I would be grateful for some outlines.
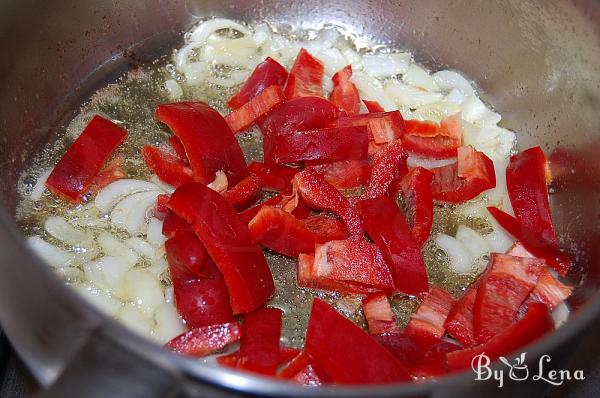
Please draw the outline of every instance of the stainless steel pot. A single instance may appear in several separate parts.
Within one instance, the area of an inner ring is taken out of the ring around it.
[[[541,1],[427,0],[287,1],[129,0],[114,3],[100,0],[63,1],[7,0],[0,2],[0,140],[2,210],[0,216],[0,322],[18,352],[50,396],[127,396],[134,397],[175,396],[231,396],[244,393],[278,396],[452,396],[532,393],[545,387],[541,384],[512,384],[498,390],[493,383],[475,382],[469,372],[426,383],[381,387],[308,390],[208,366],[169,353],[131,333],[76,298],[26,247],[12,220],[15,208],[17,176],[34,154],[62,128],[80,101],[128,66],[151,60],[182,40],[180,32],[201,17],[212,15],[249,20],[287,21],[312,26],[327,23],[341,24],[356,32],[411,48],[420,60],[433,68],[457,68],[476,80],[485,94],[484,98],[503,114],[505,126],[518,132],[522,148],[541,142],[551,157],[556,177],[553,198],[555,221],[564,243],[576,257],[582,285],[571,302],[576,309],[567,325],[527,349],[530,360],[544,353],[555,353],[555,359],[565,358],[576,340],[600,311],[598,288],[600,280],[600,162],[596,152],[600,145],[600,7],[595,1]]]

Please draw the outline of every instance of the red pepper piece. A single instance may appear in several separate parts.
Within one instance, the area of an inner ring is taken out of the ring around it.
[[[294,176],[294,184],[298,191],[302,196],[307,205],[313,208],[332,212],[342,216],[347,212],[350,205],[346,197],[334,187],[325,181],[322,175],[313,170],[304,170]]]
[[[399,178],[408,172],[406,164],[407,155],[403,148],[400,140],[396,140],[388,145],[374,156],[370,180],[368,185],[361,198],[368,198],[372,199],[388,195],[391,187],[395,185]]]
[[[193,175],[192,170],[183,163],[178,156],[171,154],[151,145],[144,145],[142,151],[143,158],[147,166],[153,173],[157,175],[160,180],[174,187],[193,181]]]
[[[78,203],[83,195],[87,192],[106,161],[127,136],[127,131],[101,116],[95,115],[82,132],[65,153],[53,169],[46,182],[47,188],[54,194],[72,203]]]
[[[415,241],[406,222],[402,213],[393,199],[388,196],[375,199],[370,199],[360,202],[360,206],[366,231],[380,249],[393,277],[395,288],[404,293],[412,295],[418,295],[428,291],[428,279],[420,247]]]
[[[549,242],[538,233],[529,229],[520,222],[514,217],[494,207],[488,207],[487,209],[500,225],[504,229],[522,244],[530,252],[538,258],[546,260],[558,274],[565,277],[569,270],[571,265],[569,257],[554,245]]]
[[[172,280],[185,280],[197,278],[222,279],[222,276],[207,253],[203,245],[193,231],[190,229],[186,231],[178,231],[169,239],[165,243],[167,258],[171,271]]]
[[[282,346],[284,347],[280,347],[279,358],[279,366],[284,365],[291,361],[295,358],[302,353],[302,350],[294,347],[290,347]]]
[[[250,175],[221,195],[233,206],[237,209],[244,209],[255,202],[260,198],[262,185],[262,180],[255,174],[251,173]]]
[[[271,161],[280,164],[311,160],[329,162],[348,159],[353,160],[366,160],[368,153],[368,130],[364,127],[326,128],[294,132],[289,134],[264,137],[272,151]]]
[[[405,123],[406,132],[402,137],[403,144],[407,151],[424,157],[441,158],[448,158],[457,156],[457,149],[461,146],[462,130],[462,126],[460,114],[456,114],[441,121],[439,126],[431,121],[406,120]]]
[[[245,210],[239,213],[239,215],[244,224],[247,225],[258,213],[264,206],[274,206],[280,203],[283,199],[281,195],[276,195],[259,204],[255,206]]]
[[[271,57],[267,57],[264,61],[259,64],[237,93],[228,101],[228,106],[233,109],[239,108],[260,94],[264,90],[269,87],[275,85],[282,87],[286,82],[288,75],[286,69]]]
[[[377,101],[363,100],[363,102],[367,108],[370,113],[376,113],[385,112],[385,110]]]
[[[383,347],[370,336],[352,322],[345,318],[329,305],[315,297],[313,304],[306,336],[305,350],[327,374],[334,382],[342,384],[365,384],[399,382],[412,380],[410,376],[404,367]]]
[[[246,130],[252,126],[260,119],[266,115],[279,105],[285,101],[284,95],[280,86],[274,85],[265,89],[259,94],[245,104],[228,114],[225,118],[229,126],[234,133],[238,133]]]
[[[250,172],[255,174],[260,177],[264,189],[273,190],[281,192],[288,190],[290,188],[292,180],[295,174],[301,170],[299,169],[283,165],[266,165],[260,162],[253,162],[249,164],[248,168]]]
[[[344,223],[337,219],[328,216],[320,215],[314,215],[302,220],[302,225],[314,235],[315,242],[319,244],[325,243],[334,240],[344,240],[348,238],[348,231]]]
[[[231,304],[234,314],[250,312],[265,304],[274,292],[274,285],[273,278],[262,252],[258,246],[252,243],[252,239],[247,227],[241,220],[231,205],[219,194],[201,184],[194,183],[181,185],[172,195],[168,206],[175,214],[190,224],[223,275],[224,279],[229,291]]]
[[[312,359],[306,353],[301,352],[288,364],[277,373],[277,377],[284,379],[287,379],[301,385],[313,387],[320,386],[327,383],[328,379],[322,370],[317,370],[317,367]]]
[[[227,322],[233,319],[232,309],[229,303],[229,295],[227,287],[222,279],[193,279],[180,283],[174,283],[174,292],[177,310],[189,327],[193,328],[217,324]]]
[[[418,308],[416,312],[412,314],[409,322],[404,331],[404,335],[412,338],[420,347],[429,347],[439,341],[445,332],[444,324],[448,315],[455,303],[454,298],[448,292],[437,286],[432,286],[429,292]]]
[[[167,141],[169,145],[182,162],[183,162],[187,165],[190,165],[189,164],[185,150],[185,149],[180,139],[176,136],[171,136]]]
[[[233,368],[237,368],[238,366],[240,356],[239,351],[237,351],[226,355],[222,355],[216,358],[217,363],[222,366],[227,367]]]
[[[470,347],[477,344],[473,327],[473,316],[475,301],[477,295],[478,285],[478,280],[469,287],[465,293],[456,303],[449,313],[444,324],[444,326],[448,333],[465,347]],[[485,278],[482,275],[480,279]]]
[[[119,179],[126,178],[127,174],[124,168],[125,156],[122,154],[118,154],[113,157],[96,176],[92,184],[89,189],[88,193],[95,193],[97,192],[111,183]]]
[[[169,238],[173,237],[178,231],[192,231],[191,226],[187,222],[176,215],[168,209],[163,222],[162,234]]]
[[[345,190],[354,189],[367,183],[371,173],[371,167],[368,161],[360,160],[344,160],[312,167],[322,175],[327,182],[340,190]]]
[[[553,227],[548,194],[547,180],[548,166],[544,153],[540,147],[534,147],[512,156],[506,170],[506,180],[509,197],[516,217],[525,227],[539,234],[543,240],[547,240],[550,244],[557,245],[556,233]]]
[[[309,253],[314,251],[315,243],[315,237],[298,219],[291,214],[283,210],[270,206],[263,206],[256,216],[249,222],[248,227],[253,240],[254,241],[272,250],[290,257],[296,257],[301,253]]]
[[[274,375],[280,362],[280,337],[282,318],[282,310],[275,308],[263,308],[245,315],[242,327],[242,335],[240,341],[240,358],[238,362],[238,366],[243,369],[261,374]]]
[[[348,65],[333,75],[332,79],[333,83],[333,90],[330,96],[330,101],[341,109],[345,111],[350,115],[358,114],[360,111],[360,98],[357,87],[351,82],[352,70],[351,65]]]
[[[401,181],[400,185],[403,197],[408,209],[408,218],[412,234],[416,242],[422,247],[427,241],[430,234],[433,222],[433,200],[431,190],[431,183],[433,175],[430,171],[421,167],[417,167],[409,172]]]
[[[484,278],[480,281],[474,306],[473,326],[476,340],[482,343],[504,330],[514,323],[519,308],[534,288],[541,271],[544,266],[544,262],[536,259],[511,256],[492,252],[488,269]]]
[[[302,48],[299,52],[290,72],[288,77],[284,92],[286,97],[290,99],[295,97],[318,96],[323,96],[323,83],[324,67],[322,63],[311,55],[308,51]]]
[[[369,127],[374,143],[379,144],[391,143],[399,138],[403,135],[405,130],[404,125],[405,121],[399,111],[386,112],[363,114],[338,118],[331,125],[338,127],[365,126]]]
[[[377,292],[369,295],[362,300],[362,306],[365,317],[366,318],[370,334],[375,335],[386,333],[396,333],[400,331],[397,324],[395,316],[385,293],[381,292]]]
[[[202,102],[180,102],[178,103],[162,104],[157,107],[155,115],[159,120],[167,125],[180,140],[184,147],[192,170],[195,181],[208,184],[214,180],[216,172],[221,170],[226,173],[230,185],[235,185],[248,175],[246,163],[241,149],[225,120],[218,112]]]
[[[482,152],[477,151],[470,146],[458,148],[458,158],[456,163],[432,169],[433,176],[432,185],[432,193],[434,200],[451,203],[460,203],[472,199],[481,193],[496,186],[496,181],[493,162]]]
[[[454,370],[469,368],[474,357],[484,352],[492,361],[500,356],[508,354],[527,345],[548,332],[554,329],[554,323],[546,305],[536,302],[530,302],[526,315],[501,333],[493,337],[485,343],[474,347],[455,351],[447,354],[447,358],[449,367]]]
[[[167,205],[167,204],[170,199],[170,195],[168,194],[159,194],[157,197],[156,204],[154,209],[153,216],[159,219],[164,220],[165,217],[169,211]]]
[[[190,356],[201,357],[217,351],[234,342],[240,339],[240,327],[236,321],[227,323],[207,326],[192,329],[176,337],[167,343],[165,347],[177,353]]]

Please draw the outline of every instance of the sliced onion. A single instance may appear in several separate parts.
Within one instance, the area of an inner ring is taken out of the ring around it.
[[[125,276],[125,283],[128,295],[133,301],[142,311],[147,316],[152,316],[156,308],[160,305],[164,303],[164,295],[159,281],[150,271],[143,269],[130,269]]]
[[[164,292],[165,300],[166,303],[174,303],[174,291],[173,286],[170,286],[166,288]]]
[[[154,207],[157,197],[162,191],[154,190],[156,191],[139,192],[129,196],[117,204],[111,212],[110,217],[112,224],[125,229],[130,233],[141,233],[145,231],[146,217],[148,210]]]
[[[455,114],[459,113],[461,108],[457,105],[451,102],[443,100],[442,101],[418,107],[417,109],[412,112],[412,117],[421,120],[429,120],[438,123],[444,119]]]
[[[409,168],[424,167],[422,168],[431,169],[441,167],[452,164],[456,163],[456,158],[442,159],[437,159],[423,158],[416,156],[412,155],[407,158],[407,164]]]
[[[323,63],[326,72],[332,74],[340,70],[345,67],[348,63],[347,59],[344,56],[338,49],[334,48],[323,48],[313,54],[317,58]]]
[[[440,248],[448,255],[452,269],[456,272],[462,274],[466,274],[473,271],[474,261],[461,242],[455,238],[445,234],[441,233],[435,237],[435,242],[439,248]]]
[[[262,46],[263,44],[267,44],[272,40],[271,35],[271,30],[268,24],[262,23],[257,25],[254,29],[254,33],[253,38],[254,41],[257,46]]]
[[[96,307],[98,309],[107,315],[112,316],[117,314],[123,305],[122,301],[112,297],[103,290],[87,283],[75,286],[76,291],[86,300]]]
[[[174,187],[160,180],[158,176],[152,174],[150,178],[150,182],[156,185],[160,189],[169,194],[173,193],[176,189]]]
[[[152,273],[159,279],[162,279],[163,275],[168,269],[168,264],[165,258],[161,257],[151,262],[153,263],[146,269]]]
[[[154,246],[158,246],[162,245],[166,241],[166,237],[162,233],[163,221],[160,220],[152,216],[149,221],[146,235],[147,237],[147,241]]]
[[[501,116],[487,107],[477,96],[470,96],[462,103],[462,118],[467,121],[481,126],[486,125],[496,125],[501,120]]]
[[[459,105],[463,104],[466,98],[466,97],[461,91],[456,88],[453,88],[448,94],[445,98],[446,101],[452,103]]]
[[[412,63],[409,67],[407,71],[401,79],[407,84],[419,88],[432,92],[436,92],[440,90],[437,84],[434,79],[429,73],[428,71],[421,67],[416,64]]]
[[[351,65],[354,73],[355,73],[364,69],[363,61],[363,57],[356,51],[349,47],[346,47],[341,50],[342,55],[347,59],[347,63]]]
[[[398,106],[389,98],[380,82],[372,77],[360,72],[353,74],[352,79],[360,93],[361,98],[364,99],[376,101],[383,107],[385,111],[392,111],[398,109]]]
[[[129,266],[133,266],[138,263],[139,259],[139,255],[134,251],[130,248],[125,245],[122,241],[116,238],[108,232],[104,231],[98,235],[97,241],[105,255],[109,256],[118,257],[122,259],[127,262]]]
[[[440,89],[444,91],[450,91],[454,89],[458,89],[462,94],[470,96],[474,96],[475,92],[473,88],[471,83],[463,76],[459,73],[455,71],[449,70],[444,70],[436,72],[432,75],[434,80]]]
[[[151,245],[146,241],[137,237],[133,237],[128,239],[123,243],[130,248],[140,255],[144,256],[151,260],[154,260],[161,257],[162,253]]]
[[[183,91],[181,87],[177,81],[173,79],[169,79],[165,81],[165,88],[167,91],[170,99],[178,99],[183,95]]]
[[[492,252],[504,253],[514,244],[515,240],[508,233],[504,231],[496,221],[489,213],[487,210],[485,212],[487,215],[489,221],[492,226],[493,230],[490,234],[486,235],[485,238]]]
[[[387,96],[394,101],[400,107],[417,108],[426,105],[441,101],[444,97],[441,93],[425,91],[416,87],[410,86],[394,80],[392,80],[385,84],[384,90]]]
[[[85,281],[85,277],[84,273],[81,269],[74,267],[66,266],[68,267],[61,267],[54,269],[63,279],[66,283],[71,285],[78,284]]]
[[[152,320],[139,309],[130,303],[126,303],[116,316],[125,326],[143,336],[151,338],[153,334],[154,325]]]
[[[229,19],[219,18],[215,18],[199,24],[197,28],[191,33],[190,38],[190,42],[197,42],[202,43],[206,42],[209,37],[214,33],[219,30],[225,29],[229,29],[234,30],[245,35],[250,34],[250,31],[244,26],[240,24]]]
[[[160,189],[157,185],[150,182],[133,179],[120,179],[110,184],[98,192],[94,202],[96,207],[100,210],[101,213],[108,213],[116,204],[120,200],[126,196],[141,192],[158,190]]]
[[[52,171],[52,168],[43,172],[38,178],[30,194],[30,200],[37,201],[41,199],[46,189],[45,184],[48,178]]]
[[[558,327],[567,321],[570,314],[570,310],[567,304],[563,301],[563,302],[559,303],[553,310],[551,314],[555,324],[555,327]]]
[[[409,66],[411,62],[411,53],[394,53],[392,54],[366,54],[362,56],[362,61],[364,65],[364,71],[371,76],[378,78],[384,78],[406,73],[409,69]]]
[[[129,269],[129,265],[126,261],[119,257],[106,256],[96,261],[86,263],[83,267],[87,279],[95,285],[105,290],[106,292],[123,299],[129,299],[128,292],[125,285],[125,277]]]
[[[45,220],[45,228],[47,232],[55,238],[70,245],[77,246],[83,246],[91,240],[91,236],[76,228],[69,224],[63,217],[52,216]]]
[[[63,267],[68,265],[73,262],[75,258],[74,254],[70,253],[47,242],[38,236],[32,236],[26,239],[30,248],[41,258],[52,267]]]
[[[456,239],[461,242],[463,246],[469,254],[473,259],[477,259],[489,253],[490,249],[486,241],[481,234],[470,228],[464,225],[459,225],[456,235]]]
[[[185,75],[187,83],[193,86],[203,84],[206,80],[210,73],[209,65],[202,61],[197,62],[192,62],[184,64],[177,69]]]
[[[163,303],[157,307],[154,314],[156,325],[155,331],[156,337],[161,344],[163,344],[175,337],[186,331],[186,326],[172,303]]]
[[[248,64],[248,60],[256,54],[257,50],[256,44],[252,38],[245,36],[245,37],[234,39],[225,38],[209,39],[203,48],[201,54],[201,60],[212,65],[225,65],[239,67],[246,67]]]

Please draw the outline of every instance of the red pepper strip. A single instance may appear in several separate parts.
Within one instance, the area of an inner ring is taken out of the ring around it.
[[[375,335],[386,333],[392,333],[400,331],[397,324],[395,316],[385,293],[381,292],[377,292],[369,295],[362,300],[362,306],[365,317],[366,318],[370,334]]]
[[[345,117],[341,117],[332,122],[332,125],[338,127],[365,126],[369,127],[374,143],[379,144],[391,143],[399,138],[403,135],[405,130],[404,125],[405,121],[399,111],[386,112],[363,114]]]
[[[314,298],[306,336],[305,350],[328,375],[335,383],[346,384],[366,384],[395,382],[412,380],[410,376],[404,367],[383,347],[370,336],[352,322],[341,315],[333,308],[319,299]]]
[[[176,215],[168,209],[163,222],[162,234],[169,238],[173,237],[178,231],[192,231],[191,226],[187,222]]]
[[[176,136],[171,136],[167,141],[169,145],[182,162],[183,162],[187,165],[189,165],[189,161],[188,161],[184,146],[183,145],[180,139]]]
[[[229,126],[234,133],[238,133],[246,130],[252,126],[260,119],[266,115],[279,105],[285,101],[284,95],[280,86],[274,85],[267,88],[245,104],[228,114],[225,118]]]
[[[95,193],[97,192],[111,183],[119,179],[126,178],[127,174],[123,166],[125,161],[125,156],[122,154],[117,154],[112,158],[96,176],[88,191],[90,193]]]
[[[279,366],[285,365],[286,364],[294,359],[303,352],[301,349],[296,348],[283,346],[284,347],[280,347],[279,358]]]
[[[315,258],[314,254],[302,254],[298,257],[297,274],[297,285],[300,287],[319,289],[337,292],[344,294],[368,294],[377,291],[378,289],[363,284],[337,280],[317,275],[315,264]]]
[[[359,125],[360,127],[326,128],[294,132],[289,134],[263,137],[265,141],[269,141],[267,145],[272,149],[272,161],[279,164],[292,163],[301,161],[314,160],[329,162],[341,160],[366,160],[368,155],[368,129]]]
[[[168,262],[170,266],[172,279],[185,280],[197,278],[222,279],[220,272],[210,257],[206,252],[206,250],[194,232],[191,229],[187,231],[178,231],[169,239],[165,242],[165,246]]]
[[[491,338],[488,342],[474,347],[456,351],[447,354],[448,365],[453,370],[458,370],[470,367],[474,357],[480,354],[484,353],[492,360],[522,348],[548,332],[554,329],[554,323],[546,305],[536,302],[529,303],[529,306],[526,315],[501,333]]]
[[[493,162],[482,152],[477,151],[470,146],[458,148],[458,158],[456,163],[432,169],[433,176],[432,185],[432,193],[434,200],[451,203],[460,203],[472,199],[481,193],[496,186],[496,180]]]
[[[344,223],[337,219],[323,215],[314,215],[302,220],[302,225],[313,234],[316,243],[320,244],[335,240],[344,240],[348,238],[348,231]]]
[[[301,385],[314,387],[324,385],[327,381],[326,377],[321,370],[321,372],[317,371],[313,360],[305,353],[302,352],[276,374],[278,378],[287,379]]]
[[[492,252],[488,269],[484,278],[480,281],[474,306],[473,324],[476,341],[482,343],[509,327],[515,320],[519,308],[534,288],[541,271],[544,266],[544,262],[538,259],[517,257]]]
[[[379,248],[388,266],[394,281],[394,285],[397,290],[410,295],[418,295],[428,291],[428,279],[420,247],[415,241],[401,211],[393,199],[388,196],[375,199],[370,199],[360,202],[360,207],[366,231]]]
[[[425,244],[429,238],[433,222],[433,200],[431,190],[431,183],[433,175],[430,171],[421,167],[417,167],[409,172],[401,181],[400,185],[403,197],[408,209],[408,218],[412,234],[416,242],[421,246]]]
[[[516,217],[525,227],[539,234],[542,239],[547,240],[550,244],[557,245],[556,233],[553,227],[548,194],[547,179],[548,165],[544,153],[540,147],[534,147],[512,156],[506,170],[506,180],[509,197]]]
[[[374,113],[385,112],[385,110],[377,101],[363,100],[363,102],[367,108],[370,113]]]
[[[302,350],[296,348],[290,347],[280,347],[279,356],[279,362],[278,366],[283,366],[287,364],[301,354]],[[234,368],[238,367],[240,356],[240,352],[239,350],[229,354],[220,356],[215,359],[220,365]]]
[[[562,276],[566,276],[569,270],[571,265],[569,257],[554,245],[549,242],[537,233],[529,229],[512,216],[494,207],[488,207],[487,209],[500,225],[504,229],[523,245],[531,253],[538,258],[546,260],[551,267]]]
[[[248,168],[250,172],[255,174],[260,177],[264,189],[273,190],[281,192],[288,190],[290,188],[292,180],[295,174],[300,171],[299,169],[282,165],[266,165],[260,162],[253,162],[249,164]]]
[[[448,333],[465,347],[470,347],[477,344],[473,327],[473,314],[476,296],[477,296],[478,280],[471,285],[460,299],[456,303],[449,313],[444,324],[444,326]],[[480,279],[484,278],[483,274]]]
[[[321,210],[330,211],[343,217],[348,211],[350,205],[346,197],[334,187],[325,181],[322,175],[313,170],[308,169],[298,173],[294,178],[294,185],[308,206]]]
[[[407,155],[403,148],[400,140],[396,140],[380,151],[376,154],[373,160],[371,175],[368,186],[362,196],[365,199],[371,199],[386,196],[390,193],[390,189],[399,178],[408,172],[406,164]]]
[[[113,152],[127,137],[127,132],[112,122],[96,114],[58,162],[47,179],[46,186],[53,194],[72,203],[78,203],[83,195],[87,193],[95,178],[101,170],[103,165]]]
[[[429,121],[407,120],[405,122],[406,133],[402,137],[403,144],[407,151],[424,157],[441,158],[448,158],[457,156],[457,149],[461,146],[462,131],[462,127],[460,114],[456,114],[441,121],[439,126]]]
[[[269,375],[274,375],[280,362],[280,338],[282,318],[282,310],[275,308],[263,308],[245,315],[243,324],[241,328],[242,334],[240,341],[240,358],[238,362],[238,366],[243,369],[257,373]]]
[[[311,167],[314,169],[321,174],[322,174],[325,180],[339,190],[345,190],[354,189],[367,183],[371,173],[371,167],[368,161],[360,160],[344,160],[335,162]]]
[[[284,92],[286,97],[290,99],[295,97],[318,96],[323,96],[323,83],[324,67],[322,63],[311,55],[306,49],[302,48],[299,52],[290,72],[288,77]]]
[[[296,257],[301,253],[309,253],[314,251],[315,243],[315,237],[298,219],[291,214],[283,210],[270,206],[263,206],[256,216],[249,222],[248,226],[252,240],[278,253],[291,257]]]
[[[227,175],[229,184],[235,185],[248,175],[246,163],[241,149],[225,120],[218,112],[202,102],[178,102],[180,103],[162,104],[157,107],[155,115],[160,121],[166,124],[180,140],[184,147],[194,176],[195,181],[208,184],[214,180],[216,172],[222,170]]]
[[[231,205],[219,194],[199,183],[183,184],[172,195],[168,206],[174,213],[190,224],[223,275],[224,279],[229,291],[231,304],[234,314],[246,313],[254,310],[265,304],[274,292],[274,285],[273,278],[262,252],[258,246],[252,243],[252,239],[247,227],[241,220]]]
[[[167,204],[170,199],[170,195],[168,194],[159,194],[157,197],[156,204],[154,209],[153,216],[159,219],[164,220],[164,219],[169,211],[167,205]]]
[[[235,95],[228,101],[228,106],[233,109],[239,108],[260,94],[264,90],[269,87],[275,85],[282,87],[286,82],[288,75],[286,69],[271,57],[268,57],[256,67],[250,76]]]
[[[245,210],[239,213],[240,218],[242,219],[243,223],[247,225],[258,213],[264,206],[274,206],[280,203],[283,199],[281,195],[276,195],[259,204],[255,206]]]
[[[239,350],[230,354],[224,355],[222,355],[216,358],[217,363],[220,365],[225,367],[236,368],[238,367],[239,358],[240,358]]]
[[[221,195],[233,206],[237,209],[244,209],[254,203],[260,198],[262,185],[262,180],[256,175],[251,172],[248,176],[230,189]]]
[[[169,153],[151,145],[143,145],[142,153],[145,163],[152,173],[156,174],[160,180],[174,187],[193,181],[193,175],[192,170],[183,163],[178,156]]]
[[[237,322],[233,321],[234,322],[206,326],[192,329],[176,337],[167,343],[165,347],[177,353],[185,355],[199,357],[204,356],[219,350],[232,343],[240,339],[240,328]]]
[[[455,302],[454,298],[448,292],[437,286],[432,286],[429,292],[418,308],[416,312],[412,314],[409,322],[404,331],[405,335],[411,337],[418,344],[422,347],[429,347],[433,344],[438,342],[445,333],[444,323]]]
[[[345,111],[350,115],[358,114],[360,111],[360,98],[357,87],[351,82],[352,70],[351,65],[348,65],[333,75],[332,79],[333,83],[333,90],[330,96],[330,101],[341,109]]]
[[[188,327],[194,328],[203,326],[207,326],[231,321],[233,317],[228,290],[222,278],[220,279],[193,279],[180,283],[174,283],[174,293],[177,311],[185,321]]]

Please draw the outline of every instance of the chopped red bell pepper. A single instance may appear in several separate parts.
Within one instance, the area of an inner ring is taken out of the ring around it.
[[[385,112],[385,110],[377,101],[363,100],[363,102],[367,108],[370,113],[374,113]]]
[[[163,221],[169,211],[167,205],[167,204],[170,199],[170,195],[168,194],[158,194],[157,198],[153,213],[153,216]]]
[[[281,195],[276,195],[257,205],[253,207],[247,209],[239,213],[239,215],[245,225],[249,223],[264,206],[274,206],[279,204],[283,199]]]
[[[260,94],[264,90],[269,87],[275,85],[282,87],[286,82],[288,75],[286,69],[271,57],[268,57],[256,67],[250,76],[235,95],[228,101],[228,106],[233,109],[239,108]]]
[[[302,220],[302,224],[314,235],[315,242],[319,244],[334,240],[344,240],[348,238],[348,230],[343,222],[335,218],[323,215],[314,215]]]
[[[382,292],[378,292],[369,295],[362,300],[362,306],[365,318],[366,318],[370,334],[375,335],[386,333],[395,333],[400,331],[394,314],[386,294]]]
[[[302,349],[297,348],[293,347],[282,346],[280,347],[279,356],[279,366],[284,365],[296,358],[299,355],[303,352]]]
[[[169,238],[173,237],[178,231],[192,231],[192,227],[184,220],[179,217],[169,210],[168,209],[163,221],[162,234]],[[168,208],[168,202],[167,205]]]
[[[495,207],[488,207],[487,209],[500,225],[504,229],[522,244],[530,252],[538,258],[546,260],[559,275],[564,276],[568,273],[571,265],[570,258],[553,244],[549,242],[538,233],[529,229],[514,217]]]
[[[263,308],[245,315],[241,329],[242,333],[240,341],[240,358],[238,362],[238,366],[243,369],[261,374],[274,375],[280,362],[280,337],[283,311],[276,308]]]
[[[246,163],[241,149],[225,120],[218,112],[202,102],[180,102],[178,103],[162,104],[157,107],[155,115],[159,120],[167,125],[180,140],[184,147],[192,170],[195,181],[208,184],[214,179],[217,171],[223,171],[226,175],[230,184],[235,185],[248,175]]]
[[[368,155],[368,130],[364,127],[346,127],[342,128],[326,128],[294,132],[289,134],[263,137],[271,149],[271,160],[276,163],[281,164],[310,160],[329,162],[341,160],[366,160]]]
[[[96,176],[88,191],[90,193],[95,193],[115,181],[127,177],[127,173],[124,167],[125,157],[123,154],[117,154],[110,160]]]
[[[240,339],[240,328],[237,322],[233,321],[228,323],[206,326],[192,329],[176,337],[167,343],[165,347],[177,353],[190,356],[201,357],[222,349],[226,346]]]
[[[322,175],[313,170],[308,169],[296,174],[294,178],[294,185],[308,206],[321,210],[330,211],[344,217],[348,210],[350,205],[345,196],[330,184],[326,182]]]
[[[239,359],[240,357],[239,350],[230,354],[222,355],[217,357],[216,360],[218,364],[225,367],[236,368],[238,367]]]
[[[484,353],[492,360],[522,348],[550,331],[554,329],[554,323],[546,305],[536,302],[530,302],[526,315],[520,320],[516,322],[499,334],[493,337],[485,343],[474,347],[455,351],[447,354],[448,365],[453,370],[457,370],[469,368],[474,357],[480,354]]]
[[[246,130],[252,126],[260,119],[268,114],[276,107],[285,101],[285,97],[280,86],[276,85],[272,85],[264,90],[245,104],[228,114],[225,118],[229,126],[234,133],[238,133]]]
[[[279,362],[278,366],[282,366],[288,363],[301,354],[302,350],[296,348],[290,347],[280,347],[279,354]],[[239,350],[230,354],[222,355],[216,358],[217,363],[223,366],[234,368],[236,368],[239,366],[239,362],[241,355]]]
[[[290,99],[295,97],[318,96],[323,96],[323,83],[324,67],[322,63],[311,55],[308,51],[302,48],[299,52],[290,72],[288,77],[284,92],[286,97]]]
[[[178,137],[173,135],[167,141],[175,153],[180,159],[180,160],[186,164],[186,166],[189,165],[189,161],[188,161],[184,146],[183,145]]]
[[[484,278],[480,280],[474,305],[473,326],[476,341],[482,343],[506,329],[514,323],[519,308],[534,288],[545,263],[539,259],[518,257],[493,252]]]
[[[204,245],[209,254],[215,262],[222,274],[229,291],[231,304],[234,314],[246,313],[254,310],[265,304],[274,292],[274,284],[272,275],[260,248],[253,243],[247,227],[241,220],[233,208],[221,195],[199,183],[183,184],[172,195],[168,206],[175,214],[190,224]]]
[[[544,153],[540,147],[534,147],[512,156],[506,170],[506,180],[509,197],[516,217],[525,227],[539,234],[542,239],[547,240],[550,244],[557,245],[556,234],[552,224],[552,219],[549,201],[547,180],[548,166]]]
[[[374,156],[371,174],[368,185],[365,191],[362,195],[362,198],[369,199],[386,196],[390,193],[390,188],[395,185],[399,178],[408,172],[406,164],[407,155],[403,148],[400,139],[392,142]]]
[[[396,289],[410,295],[418,295],[428,291],[428,280],[424,262],[419,245],[415,241],[401,211],[393,199],[386,196],[375,199],[370,199],[360,202],[360,207],[363,218],[363,223],[367,232],[380,249],[391,273]]]
[[[332,125],[337,127],[368,126],[374,143],[379,144],[391,143],[401,137],[404,133],[404,119],[399,111],[363,114],[345,117],[341,117],[332,122]]]
[[[404,201],[408,208],[408,212],[407,216],[411,229],[412,234],[416,242],[421,246],[425,244],[429,238],[433,222],[433,200],[431,190],[431,182],[434,175],[428,170],[421,167],[417,167],[409,172],[401,181],[400,185]]]
[[[333,83],[333,90],[330,96],[330,101],[341,109],[345,111],[350,115],[358,114],[360,111],[360,98],[357,87],[351,82],[352,70],[351,65],[348,65],[333,75],[332,79]]]
[[[473,327],[473,316],[475,301],[477,295],[478,285],[477,281],[471,285],[460,299],[456,303],[449,313],[444,324],[444,326],[448,333],[465,347],[470,347],[477,344]],[[485,277],[480,275],[480,279]]]
[[[258,243],[274,251],[290,257],[296,257],[301,253],[310,253],[314,251],[315,245],[315,236],[303,224],[303,223],[291,214],[281,209],[276,208],[272,206],[264,206],[248,224],[248,228],[252,237],[253,241]]]
[[[205,260],[208,256],[204,247],[194,232],[190,229],[189,231],[178,231],[169,239],[165,243],[166,254],[169,265],[172,270],[171,277],[174,283],[180,280],[184,281],[190,279],[209,276],[203,268]]]
[[[127,133],[124,129],[96,114],[58,162],[50,174],[46,182],[46,187],[54,194],[72,203],[78,203],[83,195],[87,192],[106,161],[114,151],[127,137]]]
[[[156,147],[149,145],[144,145],[142,151],[143,158],[148,168],[163,182],[174,187],[193,181],[193,176],[192,169],[185,165],[178,156],[169,153]]]
[[[460,114],[456,114],[441,121],[439,126],[431,121],[405,120],[405,127],[406,131],[402,138],[403,144],[407,151],[424,157],[441,158],[448,158],[457,156],[457,149],[460,147],[462,138],[462,126]]]
[[[460,203],[472,199],[481,193],[496,186],[496,180],[493,162],[482,152],[477,151],[470,146],[458,148],[458,159],[456,163],[432,169],[433,176],[432,185],[432,193],[434,200],[451,203]]]
[[[286,191],[290,188],[292,180],[295,174],[300,171],[300,169],[283,165],[266,165],[260,162],[253,162],[249,164],[248,168],[250,172],[255,174],[261,178],[263,189],[274,190],[280,192]]]
[[[277,377],[284,379],[287,379],[301,385],[313,387],[324,385],[328,381],[323,371],[318,371],[312,359],[305,352],[301,352],[288,364],[277,373]]]
[[[438,342],[445,333],[445,327],[444,325],[449,313],[454,305],[455,301],[451,294],[437,286],[432,286],[429,292],[418,308],[416,312],[412,314],[409,322],[404,331],[404,335],[412,338],[420,347],[429,347]]]
[[[411,380],[409,373],[390,353],[370,336],[352,322],[345,318],[329,305],[315,297],[313,304],[306,336],[305,350],[335,383],[346,384],[365,384],[399,382]]]
[[[220,279],[193,279],[182,282],[174,282],[174,293],[177,310],[189,327],[193,328],[212,325],[231,321],[233,317],[228,290],[222,278]]]
[[[325,180],[339,190],[350,190],[366,184],[371,174],[371,167],[368,161],[362,160],[343,160],[335,162],[311,167],[322,174]]]
[[[229,203],[237,209],[244,209],[257,201],[261,197],[262,179],[252,172],[247,177],[225,192],[222,195]]]

